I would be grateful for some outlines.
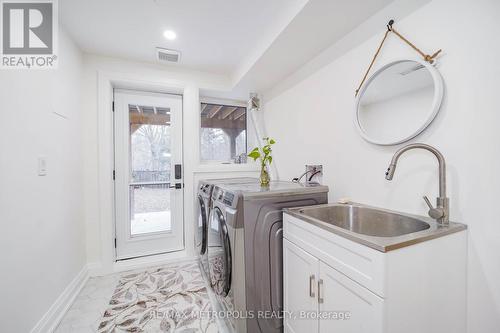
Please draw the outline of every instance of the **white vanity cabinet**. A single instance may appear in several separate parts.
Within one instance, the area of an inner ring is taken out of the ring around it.
[[[382,333],[381,319],[382,315],[383,299],[367,290],[326,264],[289,241],[285,239],[283,244],[284,250],[284,307],[287,313],[293,314],[296,318],[285,319],[285,332],[299,333],[304,332],[343,332],[347,333],[354,332],[361,332]],[[355,315],[347,319],[331,320],[327,318],[322,319],[317,314],[324,314],[328,316],[336,316],[345,315],[346,311]]]
[[[285,332],[303,333],[324,332],[353,333],[420,333],[465,332],[466,290],[466,232],[459,232],[388,252],[381,252],[355,242],[285,213],[284,220],[284,239],[283,243]]]
[[[348,278],[333,268],[320,261],[319,277],[320,279],[319,288],[319,311],[322,313],[328,313],[333,314],[337,311],[349,311],[350,317],[347,319],[338,319],[334,320],[326,319],[320,319],[320,327],[319,332],[329,333],[334,332],[344,332],[349,333],[360,332],[383,333],[382,326],[383,306],[384,300]]]
[[[284,290],[297,291],[284,294],[284,308],[296,315],[302,312],[318,312],[318,307],[316,286],[319,276],[319,260],[290,242],[284,239],[283,244],[284,286]],[[299,320],[285,320],[286,331],[295,333],[308,332],[318,332],[319,323],[315,317],[309,319],[303,318]]]

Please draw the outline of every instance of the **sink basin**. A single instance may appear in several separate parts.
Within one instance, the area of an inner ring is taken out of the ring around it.
[[[392,237],[399,236],[424,230],[430,228],[430,224],[415,218],[395,213],[367,207],[348,205],[339,205],[335,206],[326,206],[303,209],[299,210],[300,214],[328,223],[355,233],[371,236],[382,237]]]
[[[463,224],[452,222],[448,225],[440,225],[430,218],[408,214],[351,202],[352,203],[335,203],[320,205],[285,209],[286,213],[294,217],[323,229],[327,231],[382,252],[390,251],[465,230],[467,226]]]

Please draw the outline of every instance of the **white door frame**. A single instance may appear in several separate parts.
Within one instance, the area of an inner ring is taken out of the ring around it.
[[[171,108],[171,135],[172,141],[171,178],[170,182],[183,184],[182,173],[179,179],[174,179],[174,165],[183,165],[182,124],[182,95],[161,93],[144,92],[135,90],[114,89],[114,153],[116,174],[115,179],[115,215],[116,259],[121,260],[184,250],[184,239],[183,196],[184,188],[170,189],[171,225],[171,232],[155,232],[151,234],[131,235],[130,225],[130,179],[129,114],[127,105],[130,103],[142,105],[161,106]]]
[[[186,250],[160,255],[135,259],[116,263],[116,255],[114,245],[115,234],[114,225],[114,184],[112,174],[114,166],[113,122],[112,105],[114,88],[131,89],[142,91],[148,91],[164,93],[180,94],[184,96],[184,110],[200,106],[196,101],[196,106],[186,102],[186,96],[194,100],[199,99],[199,93],[197,87],[178,80],[144,81],[143,76],[139,75],[118,73],[114,72],[97,71],[98,146],[98,154],[99,162],[98,166],[99,194],[100,262],[88,264],[91,275],[102,275],[142,266],[165,262],[165,260],[177,260],[191,256],[190,251]],[[189,189],[191,182],[184,166],[184,173],[185,189]],[[184,222],[184,241],[186,245],[186,234],[189,224]],[[187,190],[185,194],[185,207],[191,191]]]

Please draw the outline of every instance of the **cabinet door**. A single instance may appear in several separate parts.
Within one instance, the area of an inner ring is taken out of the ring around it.
[[[383,333],[383,299],[368,290],[331,267],[320,261],[320,279],[318,282],[320,321],[319,319],[319,332],[329,333],[333,332],[352,333]],[[348,318],[341,320],[339,316],[346,312],[350,313]]]
[[[316,314],[318,310],[317,295],[317,285],[320,261],[284,238],[283,247],[283,255],[284,269],[283,273],[284,279],[284,300],[285,318],[284,320],[285,332],[294,333],[302,333],[306,332],[313,333],[318,332],[318,322],[317,317],[310,314]],[[304,314],[308,314],[310,319],[304,318]]]

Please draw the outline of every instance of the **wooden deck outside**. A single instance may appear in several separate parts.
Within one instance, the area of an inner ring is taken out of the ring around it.
[[[230,140],[231,156],[235,156],[236,146],[236,139],[241,132],[245,130],[247,126],[246,117],[246,107],[202,103],[200,110],[201,114],[200,118],[201,122],[201,128],[215,128],[223,130],[228,136]],[[149,106],[129,105],[130,125],[131,134],[138,130],[141,126],[146,124],[155,125],[170,125],[171,121],[170,114],[170,109],[166,108],[161,108]]]

